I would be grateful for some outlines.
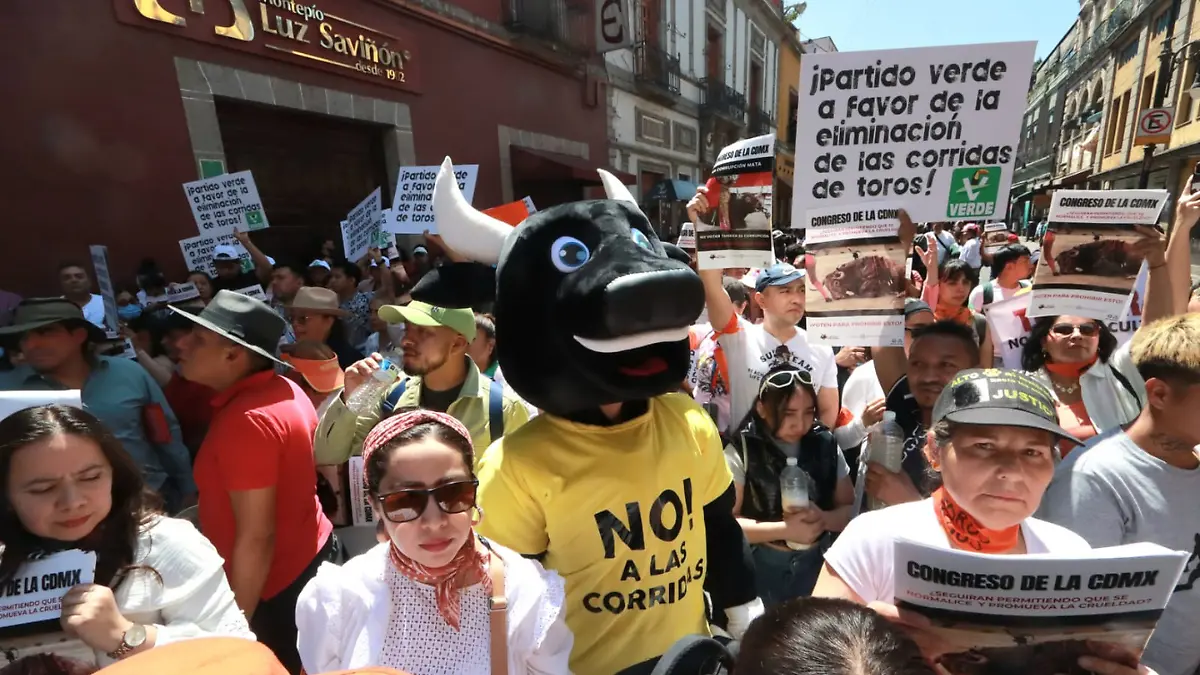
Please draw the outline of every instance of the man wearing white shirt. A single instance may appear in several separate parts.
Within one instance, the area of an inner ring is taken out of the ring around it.
[[[964,228],[964,236],[966,240],[961,247],[960,251],[959,258],[968,264],[975,273],[975,278],[978,279],[981,266],[982,266],[981,251],[981,240],[979,236],[978,224],[967,224]]]
[[[80,307],[87,321],[101,328],[105,328],[105,309],[102,296],[91,292],[92,282],[86,269],[80,264],[73,262],[67,262],[59,265],[59,279],[63,297]]]
[[[968,307],[977,312],[982,312],[987,305],[1010,298],[1029,285],[1027,280],[1032,270],[1031,253],[1026,246],[1019,244],[1008,244],[992,256],[992,279],[986,284],[976,286],[971,292],[968,298]]]

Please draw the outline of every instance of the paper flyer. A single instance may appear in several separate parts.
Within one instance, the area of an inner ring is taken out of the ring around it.
[[[101,292],[105,310],[105,332],[110,339],[114,339],[118,334],[118,326],[119,320],[115,289],[111,280],[108,263],[106,246],[98,245],[91,245],[89,249],[95,273],[96,282]]]
[[[815,344],[884,347],[904,345],[903,303],[907,286],[905,263],[908,256],[899,239],[898,202],[870,202],[861,204],[810,210],[805,217],[805,259],[807,334]]]
[[[712,170],[712,177],[705,183],[708,208],[701,212],[697,210],[691,212],[695,231],[698,265],[700,269],[747,268],[765,268],[773,262],[771,233],[775,150],[775,134],[740,140],[725,147],[719,154]]]
[[[1003,222],[993,222],[984,225],[982,235],[983,240],[981,243],[983,252],[990,254],[994,254],[1008,244],[1009,232],[1007,228],[1007,224]]]
[[[933,658],[935,665],[953,675],[977,675],[981,673],[1021,673],[1027,675],[1084,674],[1076,662],[1080,656],[1094,654],[1095,642],[1119,645],[1140,654],[1164,610],[1189,555],[1147,543],[1097,549],[1072,558],[1049,555],[988,555],[928,546],[899,538],[895,543],[894,604],[903,611],[917,612],[930,620],[934,636],[945,645],[941,654]]]
[[[1080,191],[1058,190],[1052,197],[1048,229],[1041,246],[1041,254],[1034,274],[1032,296],[1028,313],[1030,317],[1066,314],[1108,321],[1117,321],[1125,310],[1125,304],[1138,276],[1143,260],[1132,246],[1139,238],[1134,226],[1155,224],[1168,198],[1166,190],[1132,190]]]
[[[230,233],[234,231],[254,231],[270,227],[252,174],[248,170],[185,183],[183,187],[200,233]]]
[[[397,183],[390,213],[391,218],[382,223],[383,229],[394,234],[420,235],[427,231],[435,235],[438,231],[432,208],[432,198],[436,179],[441,166],[408,166],[399,168]],[[472,202],[478,175],[478,165],[456,165],[454,169],[459,188],[468,204]]]
[[[850,52],[805,53],[796,89],[799,93],[792,223],[800,223],[810,209],[844,207],[872,200],[899,199],[914,222],[960,220],[987,221],[1005,217],[1035,55],[1036,42],[999,43]]]
[[[350,495],[349,502],[352,524],[356,526],[375,523],[375,517],[365,485],[364,463],[362,456],[352,456],[348,462],[348,479]]]
[[[93,583],[97,553],[77,550],[66,550],[24,564],[18,568],[12,580],[0,586],[0,628],[56,619],[61,615],[61,600],[73,586]]]
[[[341,230],[344,253],[348,261],[358,261],[367,255],[369,249],[378,245],[382,213],[381,202],[381,188],[377,188],[352,209],[348,213],[341,225]]]
[[[180,303],[199,298],[199,292],[195,285],[190,283],[174,283],[169,285],[167,289],[167,303],[170,304]]]
[[[1002,359],[1005,368],[1023,370],[1021,363],[1021,354],[1031,332],[1033,323],[1037,318],[1027,314],[1032,291],[1025,291],[1006,299],[994,302],[985,307],[984,311],[995,346]],[[1118,347],[1130,341],[1142,323],[1142,310],[1146,287],[1146,275],[1140,275],[1125,304],[1127,310],[1116,320],[1104,322],[1117,341]]]
[[[514,227],[521,224],[524,220],[534,213],[536,213],[536,209],[531,198],[527,197],[523,199],[493,207],[482,211],[483,213],[488,215]]]
[[[687,222],[680,225],[680,233],[676,245],[681,248],[690,251],[695,250],[696,246],[695,228],[692,223]]]

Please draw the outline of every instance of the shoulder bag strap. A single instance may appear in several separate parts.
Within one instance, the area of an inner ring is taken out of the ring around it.
[[[504,435],[503,400],[504,385],[498,382],[492,381],[489,389],[488,420],[489,432],[493,443]]]
[[[490,549],[488,573],[492,586],[492,591],[489,603],[491,673],[498,674],[508,673],[507,644],[508,633],[507,628],[507,599],[505,591],[505,573],[504,562],[495,551]]]
[[[407,382],[407,378],[402,377],[393,388],[389,391],[382,404],[383,418],[390,416],[394,411],[405,391]]]
[[[992,284],[994,282],[990,281],[983,286],[982,295],[982,306],[988,306],[994,301],[994,292]]]

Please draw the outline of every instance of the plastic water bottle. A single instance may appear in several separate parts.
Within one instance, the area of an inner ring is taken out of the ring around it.
[[[786,514],[793,513],[809,506],[808,480],[807,475],[798,465],[797,457],[788,457],[786,466],[780,474],[782,510]],[[794,550],[803,550],[811,547],[811,544],[796,543],[788,541],[787,545]]]
[[[394,352],[385,353],[379,369],[372,372],[370,377],[351,394],[346,403],[348,409],[358,415],[364,415],[377,410],[380,403],[389,387],[400,377],[400,357]]]
[[[902,465],[905,437],[904,431],[896,421],[896,414],[892,411],[885,411],[881,421],[871,429],[869,440],[869,461],[880,465],[894,473],[899,473],[902,469]],[[870,501],[870,508],[874,509],[887,505],[872,497]]]

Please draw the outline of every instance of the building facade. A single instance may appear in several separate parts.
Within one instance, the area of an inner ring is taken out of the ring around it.
[[[0,287],[30,294],[57,292],[56,265],[63,259],[85,259],[88,244],[107,244],[115,282],[128,281],[141,258],[153,257],[172,280],[185,272],[178,242],[197,233],[181,184],[211,172],[252,170],[271,225],[253,236],[262,250],[279,259],[310,259],[320,239],[340,240],[337,227],[347,211],[376,187],[382,187],[385,208],[391,202],[398,166],[439,164],[444,157],[481,167],[473,203],[482,208],[529,196],[543,206],[581,198],[598,183],[594,168],[608,165],[607,96],[602,59],[594,54],[592,3],[584,0],[421,0],[401,4],[369,0],[257,0],[102,0],[80,3],[15,0],[7,4],[1,30],[9,105],[0,113],[7,154],[22,164],[2,185],[11,226],[21,228],[22,237],[6,238],[10,255],[23,262],[0,270]]]
[[[769,132],[775,128],[780,43],[788,26],[782,19],[782,5],[769,0],[634,0],[634,46],[605,53],[609,82],[609,163],[635,177],[637,191],[651,220],[665,238],[675,238],[685,216],[683,205],[694,193],[695,184],[703,181],[722,146],[740,138]]]
[[[1059,151],[1059,138],[1064,119],[1066,72],[1062,65],[1065,47],[1074,47],[1074,26],[1054,49],[1035,68],[1022,126],[1011,192],[1013,205],[1009,213],[1009,222],[1021,230],[1045,219],[1050,200],[1043,190],[1053,180]]]
[[[802,50],[798,29],[792,27],[780,47],[778,97],[776,108],[779,112],[776,122],[777,149],[774,194],[774,222],[777,227],[790,227],[795,167],[796,122],[799,99],[798,91]]]

